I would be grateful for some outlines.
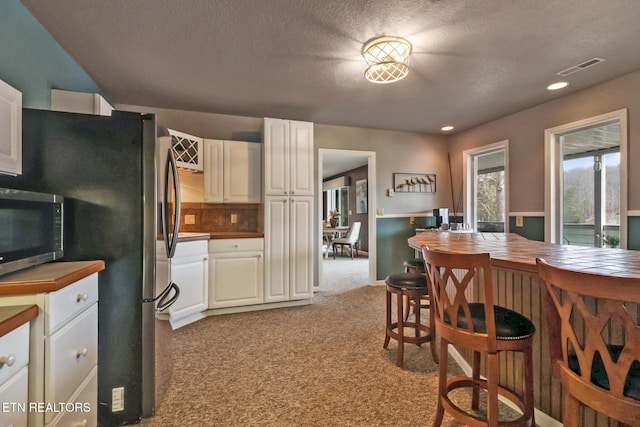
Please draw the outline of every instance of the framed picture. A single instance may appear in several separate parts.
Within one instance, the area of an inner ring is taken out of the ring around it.
[[[367,192],[368,190],[367,179],[364,179],[356,181],[356,214],[363,214],[368,212],[368,199]]]
[[[393,179],[394,191],[401,193],[431,193],[436,191],[436,174],[399,173],[394,173]]]

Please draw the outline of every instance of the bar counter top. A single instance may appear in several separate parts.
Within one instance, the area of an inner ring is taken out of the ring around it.
[[[508,270],[530,275],[537,275],[536,257],[543,258],[550,263],[559,267],[580,271],[629,277],[640,277],[640,251],[606,248],[594,248],[562,245],[530,240],[513,233],[461,233],[439,232],[434,231],[419,234],[408,239],[409,246],[420,251],[422,245],[426,245],[436,249],[455,252],[490,253],[492,266],[499,269]]]

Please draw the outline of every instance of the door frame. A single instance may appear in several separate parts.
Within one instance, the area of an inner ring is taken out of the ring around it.
[[[323,216],[323,205],[322,201],[323,193],[323,182],[322,173],[324,154],[343,154],[347,156],[358,156],[367,157],[367,161],[368,171],[367,175],[368,209],[367,217],[368,223],[368,244],[369,280],[370,284],[375,284],[377,272],[376,267],[376,190],[376,151],[370,151],[351,150],[333,149],[328,149],[318,148],[318,187],[316,199],[317,206],[318,220],[315,225],[318,229],[316,235],[316,248],[320,248],[323,241],[323,232],[319,221]],[[317,251],[316,261],[318,268],[318,282],[314,289],[319,290],[323,290],[323,252],[321,249]]]
[[[551,128],[545,129],[544,133],[545,163],[545,242],[562,244],[562,166],[563,158],[560,137],[569,133],[606,124],[617,120],[620,124],[620,248],[627,249],[628,185],[628,109],[624,108]]]
[[[465,218],[464,222],[469,223],[472,228],[476,231],[477,225],[477,210],[474,204],[475,181],[474,177],[475,171],[475,166],[474,158],[481,155],[499,151],[504,151],[505,195],[505,225],[504,227],[505,233],[509,233],[509,216],[510,204],[509,195],[510,191],[509,174],[509,139],[462,151],[463,153],[463,171],[464,175],[463,184],[463,202]]]

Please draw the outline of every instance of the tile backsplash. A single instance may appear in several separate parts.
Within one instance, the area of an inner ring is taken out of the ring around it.
[[[263,231],[263,204],[224,204],[202,203],[190,203],[188,202],[181,205],[181,221],[180,230],[186,232],[259,232]]]

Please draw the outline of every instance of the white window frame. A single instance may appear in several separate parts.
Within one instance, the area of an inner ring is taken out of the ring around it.
[[[465,218],[465,222],[470,224],[472,230],[477,231],[477,206],[475,206],[475,199],[474,195],[475,189],[475,157],[493,152],[504,151],[504,161],[505,186],[504,190],[505,194],[505,233],[509,233],[509,219],[510,205],[509,196],[510,190],[509,175],[509,140],[505,140],[463,151],[463,169],[464,173],[463,188],[463,202]]]
[[[562,244],[562,214],[563,210],[562,199],[562,177],[563,159],[561,143],[561,136],[587,128],[591,128],[616,121],[620,122],[620,248],[627,248],[628,185],[628,110],[625,108],[618,110],[551,128],[544,130],[545,144],[545,242]]]

